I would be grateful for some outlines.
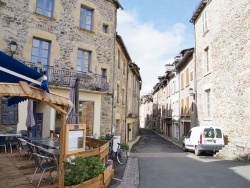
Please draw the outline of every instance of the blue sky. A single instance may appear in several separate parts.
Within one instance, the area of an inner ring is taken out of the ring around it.
[[[117,30],[119,35],[121,35],[127,48],[133,62],[134,62],[139,66],[143,84],[142,85],[141,95],[145,95],[151,91],[153,87],[158,81],[158,76],[164,75],[165,71],[164,65],[171,62],[176,55],[183,49],[194,47],[194,32],[193,25],[189,21],[195,9],[201,0],[119,0],[124,9],[124,10],[118,9],[118,21]]]

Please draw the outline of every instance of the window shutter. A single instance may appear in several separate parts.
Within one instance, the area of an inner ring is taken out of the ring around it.
[[[186,115],[189,115],[190,110],[189,107],[190,109],[189,100],[189,96],[187,96],[186,101]]]

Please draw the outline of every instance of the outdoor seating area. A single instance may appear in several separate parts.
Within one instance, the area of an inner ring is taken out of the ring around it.
[[[59,176],[59,172],[60,148],[60,142],[56,139],[37,137],[21,137],[20,135],[12,136],[6,136],[0,135],[0,137],[5,139],[4,143],[8,143],[8,138],[11,137],[17,144],[10,149],[11,145],[10,144],[6,144],[6,151],[4,147],[0,148],[0,166],[1,164],[0,173],[1,180],[0,183],[0,187],[54,187],[58,186]],[[108,142],[90,138],[86,138],[86,147],[90,149],[85,151],[81,151],[78,153],[74,153],[75,157],[87,157],[96,156],[100,159],[104,161],[108,160],[107,156],[108,152]],[[113,176],[114,172],[113,167],[107,169],[104,174],[102,178],[96,178],[90,182],[96,181],[104,183],[107,187]],[[66,156],[70,157],[71,153]]]
[[[12,154],[10,151],[9,147],[7,147],[7,154],[4,148],[0,148],[0,166],[1,164],[0,172],[0,176],[1,180],[0,183],[0,187],[27,187],[25,188],[34,187],[56,187],[58,179],[57,173],[58,166],[58,162],[57,158],[52,157],[58,155],[60,151],[52,153],[54,149],[48,149],[48,153],[45,148],[26,142],[25,144],[25,139],[19,138],[17,147],[12,148]],[[40,154],[37,152],[42,151]],[[55,182],[55,184],[51,183]]]

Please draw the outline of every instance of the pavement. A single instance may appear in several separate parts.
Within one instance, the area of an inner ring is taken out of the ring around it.
[[[140,136],[137,136],[135,139],[129,142],[128,143],[130,147],[128,148],[130,148],[128,152],[129,156],[124,173],[121,182],[117,187],[120,188],[138,188],[139,186],[139,172],[138,157],[134,156],[133,155],[130,151],[131,150],[133,145],[140,139]],[[181,144],[176,141],[178,140],[165,136],[167,135],[159,134],[158,135],[172,143],[180,147],[182,147],[182,145]]]

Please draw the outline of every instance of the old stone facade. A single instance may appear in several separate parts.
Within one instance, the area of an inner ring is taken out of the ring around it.
[[[18,44],[17,49],[13,57],[21,62],[32,62],[32,58],[34,54],[34,39],[44,42],[49,45],[48,54],[44,55],[48,58],[47,66],[55,68],[59,70],[66,69],[74,72],[78,71],[78,58],[79,51],[87,52],[91,58],[89,58],[87,74],[91,76],[96,75],[104,76],[107,82],[108,87],[103,91],[91,89],[80,89],[79,98],[80,101],[92,101],[94,104],[94,116],[99,116],[94,118],[94,131],[101,135],[107,134],[111,132],[112,124],[112,112],[113,88],[114,84],[113,79],[115,59],[116,26],[117,14],[117,9],[121,7],[117,0],[76,0],[68,1],[64,0],[58,1],[53,1],[51,12],[47,13],[41,12],[36,0],[32,1],[20,0],[16,1],[2,0],[0,4],[0,50],[10,55],[10,49],[9,45],[12,40]],[[69,96],[69,88],[60,85],[49,84],[51,91],[60,93],[62,95]],[[91,29],[81,26],[82,22],[82,12],[85,11],[92,14],[91,18]],[[44,119],[44,123],[49,124],[53,124],[53,118],[55,118],[55,111],[50,110]],[[46,131],[43,136],[48,136]],[[19,122],[24,126],[24,122]],[[54,127],[48,127],[49,130]]]
[[[202,1],[200,5],[197,9],[191,20],[195,28],[196,58],[197,101],[198,121],[199,125],[216,125],[221,127],[229,138],[233,138],[241,136],[250,136],[250,102],[249,98],[250,94],[250,65],[249,60],[250,56],[249,49],[249,16],[250,5],[248,0],[239,1],[235,0],[229,1],[225,0],[217,1],[211,1]]]
[[[244,0],[240,1],[234,0],[229,1],[225,0],[218,1],[212,0],[207,1],[202,0],[192,17],[190,21],[194,24],[195,32],[196,75],[197,85],[197,111],[198,125],[213,125],[220,126],[228,138],[229,143],[216,155],[227,159],[242,160],[250,160],[250,68],[249,60],[250,56],[249,45],[250,32],[249,28],[250,20],[250,5],[249,0]]]

